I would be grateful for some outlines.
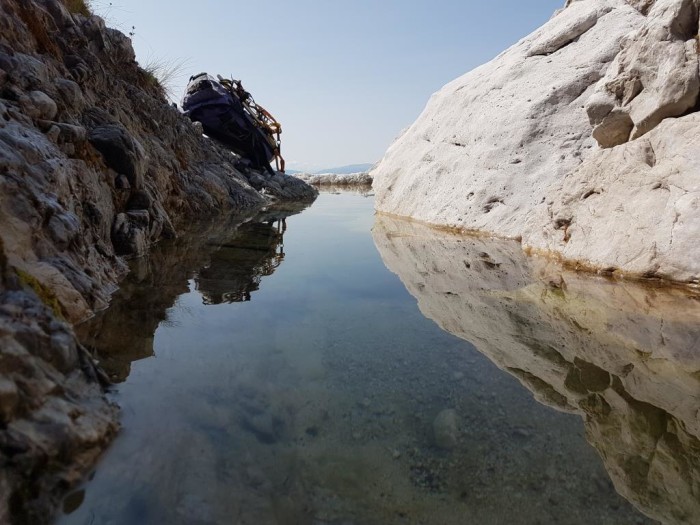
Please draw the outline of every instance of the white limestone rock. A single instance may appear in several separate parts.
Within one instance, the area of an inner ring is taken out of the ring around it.
[[[610,147],[627,142],[631,138],[638,138],[657,126],[664,118],[681,116],[697,103],[700,86],[697,43],[698,25],[697,3],[693,0],[657,0],[650,9],[648,17],[640,29],[623,40],[622,48],[606,75],[596,86],[596,95],[587,101],[587,109],[591,122],[595,127],[593,135],[602,147]]]
[[[390,147],[381,163],[371,172],[378,211],[468,231],[478,231],[521,240],[524,247],[560,257],[589,267],[696,283],[700,277],[700,258],[693,254],[700,242],[697,162],[691,152],[700,140],[690,130],[698,125],[694,112],[700,90],[697,49],[698,0],[580,0],[571,2],[542,27],[488,63],[450,83],[433,96],[419,119]]]
[[[340,174],[333,173],[313,174],[302,173],[294,175],[298,178],[314,186],[370,186],[372,183],[372,177],[366,172],[356,172],[358,173]]]
[[[524,227],[523,243],[527,246],[560,254],[566,259],[579,261],[592,268],[620,268],[635,274],[664,277],[681,281],[695,281],[698,277],[697,251],[700,238],[700,160],[697,155],[699,112],[679,119],[667,119],[644,137],[611,149],[599,151],[579,167],[552,184],[548,202],[534,210]]]

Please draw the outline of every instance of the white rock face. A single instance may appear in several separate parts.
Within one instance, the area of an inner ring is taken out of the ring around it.
[[[372,184],[372,179],[368,172],[356,172],[358,173],[340,174],[331,173],[317,174],[310,174],[304,173],[296,174],[295,176],[311,185],[320,186],[368,186]]]
[[[699,0],[580,0],[571,2],[542,27],[493,60],[452,82],[433,96],[419,119],[390,147],[381,163],[372,171],[378,211],[446,226],[521,239],[524,248],[553,254],[591,268],[695,282],[700,278],[700,204],[698,159],[690,151],[700,143],[696,132],[700,114],[694,113],[700,91],[697,41]]]

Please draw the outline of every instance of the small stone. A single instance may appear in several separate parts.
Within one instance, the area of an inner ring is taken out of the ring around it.
[[[145,151],[141,145],[123,126],[114,124],[95,127],[89,133],[88,140],[102,155],[107,165],[115,171],[126,176],[132,188],[139,189],[143,186],[144,180],[146,156]]]
[[[269,180],[265,182],[266,186],[266,187],[270,189],[275,191],[277,193],[281,193],[282,189],[280,185],[274,181],[273,180]]]
[[[84,127],[80,126],[63,123],[58,123],[61,133],[61,140],[65,142],[75,143],[79,144],[84,143],[87,139],[87,131]]]
[[[50,120],[53,120],[59,111],[56,104],[46,93],[36,90],[30,92],[28,96],[36,116],[35,118]]]
[[[129,190],[131,187],[127,178],[123,175],[119,174],[115,178],[114,184],[116,189]]]
[[[63,79],[58,79],[55,84],[58,94],[58,102],[64,110],[71,111],[82,111],[85,106],[85,102],[81,88],[76,82],[65,78]]]
[[[531,437],[531,433],[525,429],[521,428],[517,428],[513,430],[512,435],[515,437],[519,438],[523,438],[523,439]]]
[[[133,225],[137,227],[143,229],[147,228],[150,222],[150,216],[148,210],[132,210],[127,212],[127,215]]]
[[[119,255],[143,255],[147,251],[148,241],[144,229],[133,223],[132,219],[138,221],[144,218],[132,215],[139,212],[129,212],[129,214],[121,213],[116,216],[113,224],[111,237],[115,252]]]
[[[433,423],[433,429],[435,444],[440,448],[448,450],[454,449],[457,446],[459,437],[458,424],[458,417],[455,409],[444,409],[438,414]]]
[[[201,122],[196,121],[192,121],[192,126],[194,129],[195,133],[202,134],[204,133],[203,126]]]
[[[131,195],[126,205],[128,210],[147,210],[151,208],[153,204],[153,199],[147,191],[143,190],[135,190]]]
[[[47,138],[53,142],[54,143],[58,143],[59,138],[61,133],[61,131],[60,127],[56,125],[52,125],[48,130],[46,133]]]
[[[249,182],[253,188],[257,190],[261,189],[265,183],[265,179],[261,176],[258,174],[254,174],[250,176]]]

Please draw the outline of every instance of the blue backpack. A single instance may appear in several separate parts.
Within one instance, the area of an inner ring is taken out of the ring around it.
[[[281,145],[280,140],[281,126],[265,109],[255,103],[250,93],[244,90],[240,81],[219,78],[219,82],[206,73],[201,73],[190,78],[182,104],[183,111],[190,119],[201,123],[205,134],[221,143],[239,155],[249,160],[252,168],[274,173],[269,163],[275,158],[278,170],[284,172],[284,160],[280,154]]]

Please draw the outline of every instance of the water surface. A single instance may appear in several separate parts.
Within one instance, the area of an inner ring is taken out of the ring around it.
[[[579,398],[571,399],[553,377],[566,368],[569,356],[557,358],[551,347],[569,340],[537,342],[544,320],[520,315],[516,328],[537,352],[510,352],[510,328],[488,297],[519,305],[523,297],[503,298],[506,289],[496,283],[515,282],[506,291],[529,290],[525,275],[513,282],[501,252],[470,252],[483,269],[462,257],[463,241],[420,234],[390,221],[374,224],[373,199],[360,195],[323,193],[312,207],[281,222],[275,212],[240,225],[236,220],[201,227],[138,262],[108,311],[80,329],[84,341],[99,351],[104,366],[117,383],[111,395],[122,408],[123,430],[85,485],[66,498],[60,524],[357,524],[590,524],[653,523],[616,492],[601,458],[610,428],[624,427],[624,415],[594,436],[579,405],[593,387],[602,393],[616,381],[600,373],[576,360]],[[497,350],[524,362],[504,362]],[[467,263],[477,274],[460,272]],[[528,362],[543,365],[538,372]]]

